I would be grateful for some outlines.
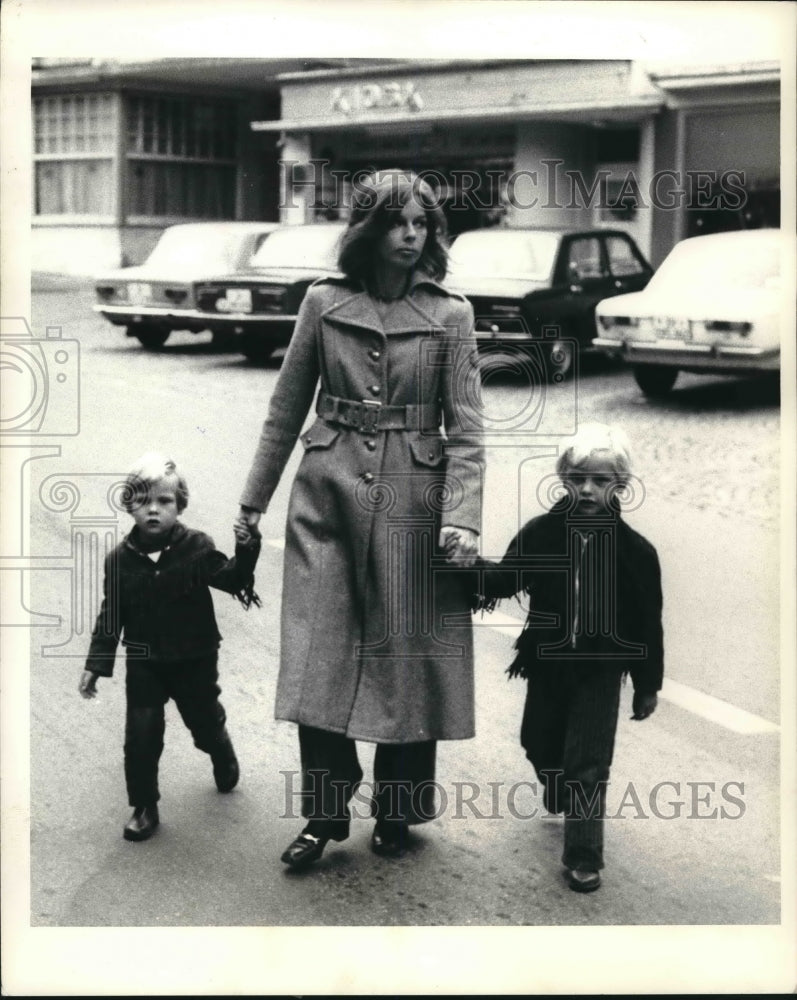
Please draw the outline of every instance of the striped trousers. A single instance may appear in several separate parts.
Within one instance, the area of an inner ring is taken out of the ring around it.
[[[622,671],[615,666],[598,662],[565,662],[536,670],[529,679],[521,732],[521,742],[543,786],[543,801],[548,811],[565,815],[563,864],[568,868],[585,871],[596,871],[604,867],[603,850],[606,792],[613,755],[618,715]]]

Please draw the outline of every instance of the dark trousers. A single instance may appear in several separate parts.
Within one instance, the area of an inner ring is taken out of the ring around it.
[[[178,661],[139,661],[128,658],[126,676],[126,723],[124,753],[125,773],[129,803],[133,808],[153,804],[159,800],[158,767],[163,748],[165,725],[164,705],[172,698],[197,747],[207,753],[212,753],[225,733],[226,713],[218,698],[221,690],[218,684],[217,656],[215,652],[209,656]]]
[[[606,664],[595,663],[555,664],[530,676],[521,731],[521,742],[543,785],[543,801],[549,812],[565,814],[563,863],[567,868],[595,872],[603,867],[603,833],[606,793],[613,753],[619,706],[621,671]]]
[[[302,774],[302,815],[309,820],[315,833],[342,841],[348,836],[350,818],[348,806],[363,775],[358,759],[355,741],[343,735],[300,725],[299,734]],[[371,815],[381,824],[396,822],[415,824],[427,821],[436,815],[434,782],[436,754],[436,740],[403,744],[377,744],[374,761],[374,787],[370,808]]]

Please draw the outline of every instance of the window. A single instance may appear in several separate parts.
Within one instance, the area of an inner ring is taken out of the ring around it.
[[[610,236],[605,239],[610,269],[614,276],[627,276],[643,274],[645,267],[635,254],[629,241],[617,236]]]
[[[227,220],[236,218],[239,104],[230,99],[175,95],[119,95],[115,93],[73,93],[33,98],[33,120],[35,174],[35,215],[113,221],[121,206],[123,219],[146,222],[179,219]],[[124,205],[119,206],[119,185],[123,188]]]
[[[110,216],[114,212],[113,164],[114,142],[114,95],[92,93],[59,95],[35,98],[33,102],[33,118],[35,176],[34,213],[40,215]]]
[[[104,216],[113,214],[112,160],[86,160],[39,162],[35,164],[35,215],[91,215]]]
[[[53,154],[98,153],[110,156],[113,152],[114,130],[113,97],[109,94],[87,94],[83,95],[62,95],[34,99],[34,150],[36,155]]]
[[[139,217],[173,217],[215,219],[235,219],[237,168],[237,107],[233,101],[176,96],[131,96],[127,102],[127,214]]]
[[[594,237],[573,240],[569,249],[569,276],[578,278],[580,280],[601,278],[606,277],[602,262],[600,244],[599,240]]]

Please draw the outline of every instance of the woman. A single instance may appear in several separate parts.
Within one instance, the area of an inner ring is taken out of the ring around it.
[[[320,857],[328,840],[343,841],[349,834],[348,804],[361,776],[354,740],[376,742],[372,814],[377,819],[371,845],[378,854],[399,855],[405,845],[408,825],[433,818],[436,741],[474,736],[472,640],[467,567],[475,560],[481,510],[483,460],[480,387],[471,305],[438,284],[446,272],[445,221],[431,188],[417,177],[392,171],[374,175],[355,189],[349,223],[340,243],[339,267],[344,277],[320,280],[310,288],[301,307],[241,501],[241,519],[254,527],[267,507],[306,418],[320,378],[316,422],[300,437],[305,451],[292,488],[287,519],[282,614],[282,648],[275,718],[298,722],[303,781],[303,815],[310,821],[281,857],[286,864],[300,869]]]

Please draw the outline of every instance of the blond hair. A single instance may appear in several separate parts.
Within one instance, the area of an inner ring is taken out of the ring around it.
[[[628,437],[620,428],[597,422],[589,422],[580,425],[575,435],[562,442],[561,449],[556,465],[556,473],[562,477],[574,470],[595,454],[605,457],[615,472],[618,482],[625,486],[631,474],[631,452]]]
[[[174,486],[178,512],[182,512],[187,506],[189,494],[185,479],[178,469],[173,459],[157,452],[148,452],[138,458],[126,476],[123,503],[124,509],[129,513],[138,507],[154,483],[165,480]]]

